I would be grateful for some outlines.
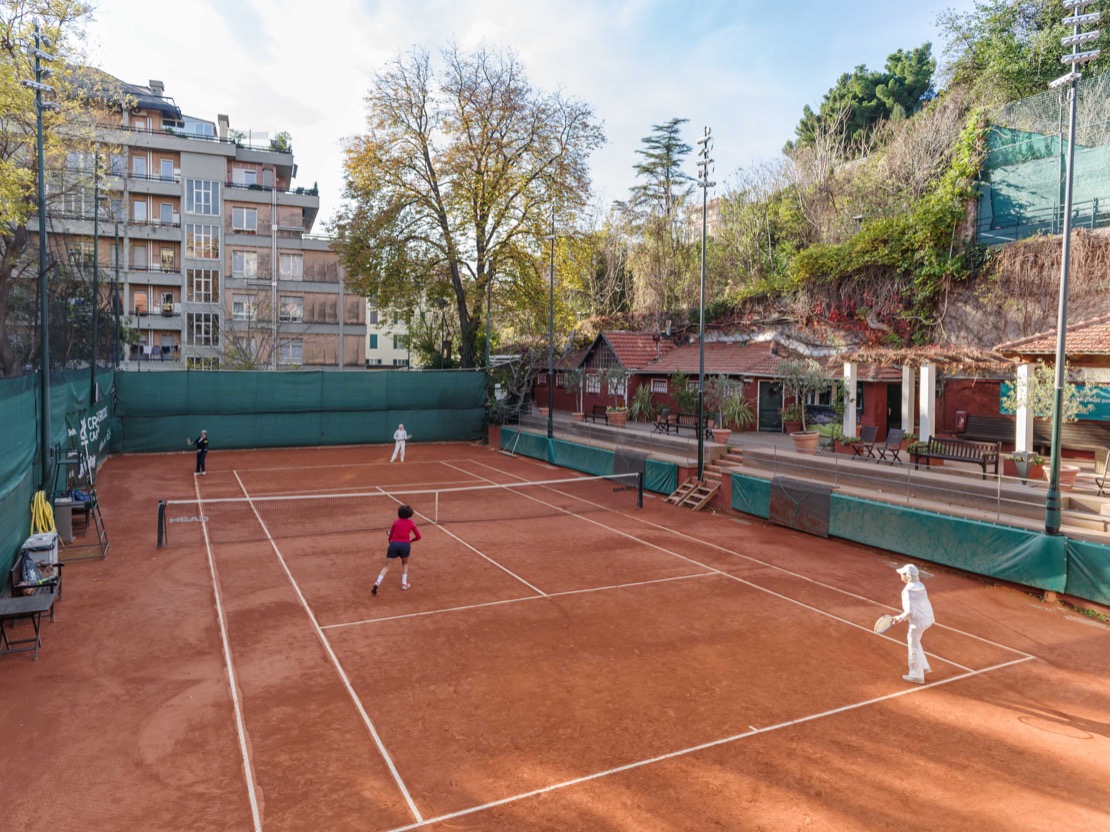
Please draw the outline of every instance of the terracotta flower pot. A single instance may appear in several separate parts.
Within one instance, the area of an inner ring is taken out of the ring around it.
[[[788,434],[792,434],[801,431],[801,421],[793,422],[783,421],[783,431]]]
[[[799,453],[810,454],[816,454],[820,435],[817,431],[797,431],[790,434],[795,446],[795,450]]]
[[[626,426],[628,413],[627,409],[622,411],[609,411],[607,414],[609,425],[615,427],[622,427]]]
[[[572,416],[575,421],[584,422],[585,418],[585,412],[573,412]]]
[[[536,408],[538,409],[539,415],[543,417],[547,417],[549,412],[549,408],[540,406]]]
[[[721,444],[727,444],[732,431],[729,429],[713,428],[712,433],[714,441]]]
[[[1076,483],[1077,477],[1081,469],[1079,466],[1061,464],[1059,474],[1059,486],[1061,491],[1071,491]],[[1050,480],[1051,472],[1050,466],[1044,465],[1043,476],[1046,481]]]

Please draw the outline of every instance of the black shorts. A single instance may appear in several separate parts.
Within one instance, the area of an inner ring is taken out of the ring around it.
[[[411,548],[410,543],[403,542],[391,541],[389,544],[386,557],[392,559],[400,557],[405,558],[409,557]]]

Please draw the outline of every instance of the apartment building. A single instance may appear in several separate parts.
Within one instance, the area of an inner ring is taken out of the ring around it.
[[[366,365],[367,369],[398,367],[407,367],[414,364],[410,351],[405,340],[408,330],[404,321],[394,321],[388,310],[379,309],[373,300],[367,300],[366,305]]]
[[[101,162],[98,258],[103,297],[117,298],[126,340],[123,366],[128,369],[356,368],[364,364],[366,335],[365,299],[345,291],[342,267],[327,238],[311,234],[320,207],[317,188],[294,187],[297,166],[287,140],[252,145],[220,114],[214,122],[185,115],[157,80],[143,87],[116,81],[129,106],[115,109],[118,119],[101,130],[105,156]],[[90,154],[73,154],[53,183],[64,194],[51,202],[47,236],[57,260],[59,246],[66,248],[69,260],[87,263],[92,252],[94,187]],[[118,269],[118,285],[109,286]]]

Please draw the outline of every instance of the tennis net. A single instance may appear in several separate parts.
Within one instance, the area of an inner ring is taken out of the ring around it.
[[[203,543],[205,529],[211,543],[228,543],[388,529],[402,503],[414,509],[416,523],[450,524],[579,515],[643,506],[643,474],[632,473],[603,476],[439,489],[388,491],[383,489],[355,494],[289,495],[255,497],[160,501],[158,505],[158,547]]]

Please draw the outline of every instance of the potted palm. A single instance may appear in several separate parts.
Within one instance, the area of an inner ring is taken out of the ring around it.
[[[627,394],[627,375],[622,367],[609,367],[602,372],[608,392],[612,396],[614,404],[607,408],[608,424],[615,427],[625,427],[628,417]]]
[[[585,383],[585,374],[583,370],[576,368],[564,372],[564,383],[565,387],[575,398],[577,409],[572,414],[575,421],[584,421],[585,417],[583,398],[583,394]]]
[[[648,422],[653,421],[657,414],[658,410],[653,400],[649,384],[643,383],[636,388],[629,405],[629,415],[633,420]]]

